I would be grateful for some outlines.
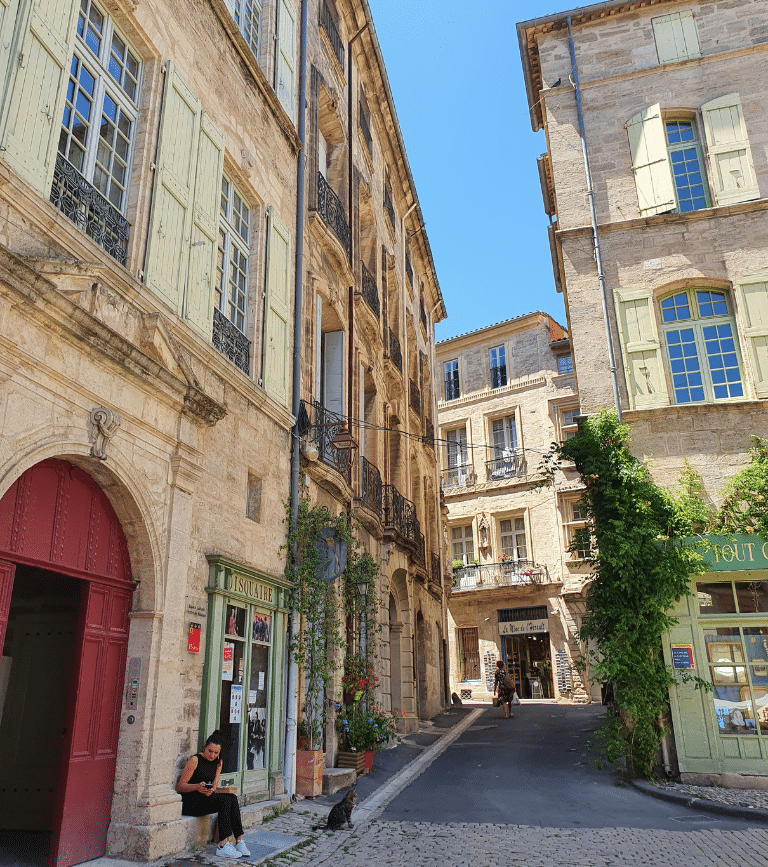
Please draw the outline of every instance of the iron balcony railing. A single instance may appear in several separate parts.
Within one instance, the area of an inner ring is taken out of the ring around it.
[[[389,329],[389,358],[402,374],[403,368],[403,363],[401,347],[400,343],[395,333],[392,329]]]
[[[441,482],[443,490],[454,488],[467,486],[469,483],[471,467],[469,464],[464,464],[446,468],[441,470]]]
[[[420,527],[414,504],[402,496],[394,485],[383,485],[383,503],[385,527],[398,533],[406,540],[414,545],[418,544],[420,533]]]
[[[130,231],[130,225],[123,215],[70,164],[61,154],[57,154],[50,198],[54,205],[120,264],[126,265],[127,247]]]
[[[385,185],[383,199],[383,206],[393,230],[395,229],[395,214],[391,194],[389,188]]]
[[[347,219],[342,202],[328,183],[322,172],[318,172],[318,210],[323,220],[338,238],[346,250],[349,250],[350,233]]]
[[[319,452],[319,459],[339,472],[344,478],[347,484],[351,484],[351,449],[338,449],[331,445],[331,441],[345,424],[342,416],[328,410],[315,400],[309,405],[314,409],[313,440]]]
[[[378,319],[380,316],[380,304],[378,290],[375,279],[368,270],[363,262],[361,262],[362,280],[362,296]]]
[[[418,532],[415,542],[415,549],[413,553],[413,561],[426,569],[426,555],[425,536],[420,532]]]
[[[434,426],[432,422],[429,418],[425,417],[424,420],[424,432],[423,441],[425,445],[434,451],[435,446],[434,439]]]
[[[494,481],[503,479],[523,476],[525,473],[524,451],[520,451],[510,452],[505,455],[486,461],[486,473],[488,481]]]
[[[498,586],[527,585],[547,583],[548,575],[546,567],[535,564],[532,560],[521,559],[521,560],[479,565],[467,565],[453,571],[453,591],[494,588]]]
[[[377,467],[364,457],[362,457],[361,466],[361,498],[364,504],[380,518],[383,516],[383,488],[381,475]]]
[[[421,415],[421,396],[420,391],[416,383],[411,378],[410,382],[409,395],[409,405],[417,414]]]
[[[216,308],[214,308],[212,342],[214,347],[244,373],[249,374],[250,370],[250,342],[234,324]]]
[[[338,62],[342,69],[344,68],[344,46],[342,40],[330,9],[327,3],[323,1],[321,12],[321,25],[325,31]]]
[[[373,152],[372,141],[372,137],[369,124],[361,104],[359,110],[359,126],[369,154],[372,158]]]

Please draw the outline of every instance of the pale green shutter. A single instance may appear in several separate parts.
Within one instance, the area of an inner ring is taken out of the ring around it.
[[[278,0],[277,5],[278,10],[277,33],[275,79],[275,90],[282,105],[291,120],[295,121],[295,80],[296,58],[296,18],[294,9],[289,0]]]
[[[10,52],[0,119],[0,141],[3,147],[2,156],[23,178],[45,196],[49,196],[52,183],[69,67],[72,56],[79,3],[68,0],[37,0],[18,9],[27,21],[20,30],[21,20],[17,21],[16,34],[10,41]],[[3,10],[3,51],[10,31],[5,25],[5,16],[13,17],[13,4]]]
[[[738,93],[731,93],[701,105],[704,123],[710,169],[710,177],[718,206],[760,198],[751,152]]]
[[[643,289],[621,289],[614,292],[616,310],[627,388],[633,410],[669,406],[669,401],[662,359],[662,350],[659,342],[652,293]]]
[[[215,282],[217,277],[216,264],[221,186],[224,150],[224,137],[213,125],[207,115],[203,112],[198,143],[189,264],[184,303],[184,315],[192,326],[207,340],[212,340],[213,297]]]
[[[6,77],[9,71],[9,62],[11,55],[16,19],[19,12],[19,0],[0,0],[0,94],[4,94],[8,91]],[[0,107],[4,101],[0,98]]]
[[[672,177],[668,158],[665,129],[661,113],[660,105],[656,104],[637,113],[626,123],[632,162],[632,168],[636,185],[641,216],[649,216],[674,210],[675,206],[675,197]]]
[[[182,292],[186,282],[192,226],[192,210],[201,118],[200,102],[187,87],[172,65],[167,63],[165,89],[161,122],[145,272],[147,286],[180,315],[182,311]]]
[[[756,396],[760,398],[768,398],[768,272],[763,272],[750,278],[743,278],[748,282],[741,282],[738,286],[739,304],[743,330],[747,345],[747,354],[751,362],[754,377]]]
[[[291,238],[288,230],[275,214],[274,209],[270,208],[268,214],[267,267],[265,310],[265,334],[263,379],[265,391],[282,405],[288,405],[288,370],[289,330],[288,325],[290,309],[289,297],[291,266]]]
[[[652,23],[659,61],[662,64],[700,57],[700,48],[693,15],[690,9],[657,18],[652,19]]]

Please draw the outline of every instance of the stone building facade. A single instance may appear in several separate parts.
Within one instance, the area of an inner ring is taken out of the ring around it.
[[[65,867],[105,854],[151,860],[206,841],[204,823],[182,817],[175,782],[185,760],[218,727],[225,735],[223,785],[234,786],[243,805],[283,793],[289,588],[284,578],[285,504],[289,496],[296,227],[305,225],[305,317],[302,395],[310,402],[341,388],[356,414],[374,421],[348,474],[320,462],[307,467],[305,494],[338,508],[372,502],[368,543],[386,569],[383,626],[399,645],[398,677],[389,677],[390,653],[382,654],[386,694],[411,727],[440,708],[440,647],[444,618],[440,569],[432,569],[440,521],[434,451],[426,437],[434,415],[432,323],[445,314],[367,3],[334,8],[319,2],[203,0],[181,4],[157,0],[14,0],[0,5],[0,472],[0,731],[7,747],[0,784],[0,829],[50,834],[50,863]],[[326,179],[342,198],[346,177],[355,181],[354,260],[326,227],[330,198],[318,179],[319,130],[325,135]],[[364,460],[381,468],[381,496],[412,504],[409,522],[386,521],[385,506],[361,486]],[[347,66],[333,57],[336,38],[348,39],[369,24],[353,47],[354,137],[344,139]],[[310,64],[306,149],[298,134],[302,11],[306,12]],[[298,220],[297,178],[303,149],[310,162],[304,220]],[[316,339],[326,332],[352,334],[351,342],[329,337],[323,353]],[[330,392],[314,390],[321,358]]]
[[[449,624],[451,688],[465,698],[490,699],[497,660],[502,659],[515,677],[521,698],[553,698],[588,702],[592,698],[572,663],[583,654],[576,635],[584,607],[584,592],[588,571],[582,553],[572,547],[585,525],[579,510],[581,482],[574,468],[564,464],[550,487],[537,487],[542,459],[552,444],[573,434],[579,409],[569,335],[551,316],[537,311],[439,342],[436,356],[444,374],[438,409],[440,438],[442,489],[447,509],[447,556],[453,571]]]
[[[439,711],[447,700],[445,666],[445,623],[440,498],[434,440],[437,395],[434,383],[434,324],[446,316],[424,223],[367,2],[323,2],[311,3],[308,48],[307,203],[301,397],[307,420],[301,463],[301,494],[337,514],[346,508],[355,516],[364,546],[379,564],[378,699],[383,709],[397,714],[402,731],[411,731]],[[353,450],[337,450],[330,441],[346,425],[357,444]],[[335,764],[335,735],[331,719],[326,732],[326,765]]]
[[[650,459],[653,477],[663,485],[676,484],[685,459],[700,474],[707,501],[718,504],[724,483],[747,462],[751,434],[765,435],[768,391],[768,159],[768,139],[760,74],[768,56],[768,11],[762,2],[606,2],[517,24],[533,129],[545,131],[547,149],[539,161],[556,281],[564,293],[582,414],[617,405],[632,430],[632,449],[637,456]],[[763,706],[768,681],[763,677],[768,611],[761,600],[712,603],[713,593],[698,576],[698,594],[680,602],[681,627],[664,643],[669,662],[673,663],[672,643],[690,646],[698,673],[716,683],[712,696],[681,686],[671,691],[679,767],[685,773],[742,774],[762,769],[768,752]],[[740,594],[743,582],[720,559],[708,584]],[[757,660],[726,675],[713,664],[732,652],[730,659]],[[753,579],[765,582],[768,575],[755,565]]]

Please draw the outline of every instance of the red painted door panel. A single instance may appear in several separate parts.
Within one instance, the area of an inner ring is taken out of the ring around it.
[[[15,565],[4,561],[0,561],[0,654],[1,656],[4,644],[13,587],[15,571]]]
[[[89,582],[81,622],[81,653],[69,712],[70,732],[62,767],[53,827],[50,858],[51,867],[69,867],[104,855],[110,817],[117,749],[118,725],[124,679],[131,591]]]

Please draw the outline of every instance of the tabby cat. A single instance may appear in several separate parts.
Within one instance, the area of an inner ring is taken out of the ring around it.
[[[327,821],[326,828],[333,831],[340,830],[346,824],[350,830],[353,828],[351,817],[357,795],[356,789],[352,786],[340,802],[333,806],[328,816]]]

